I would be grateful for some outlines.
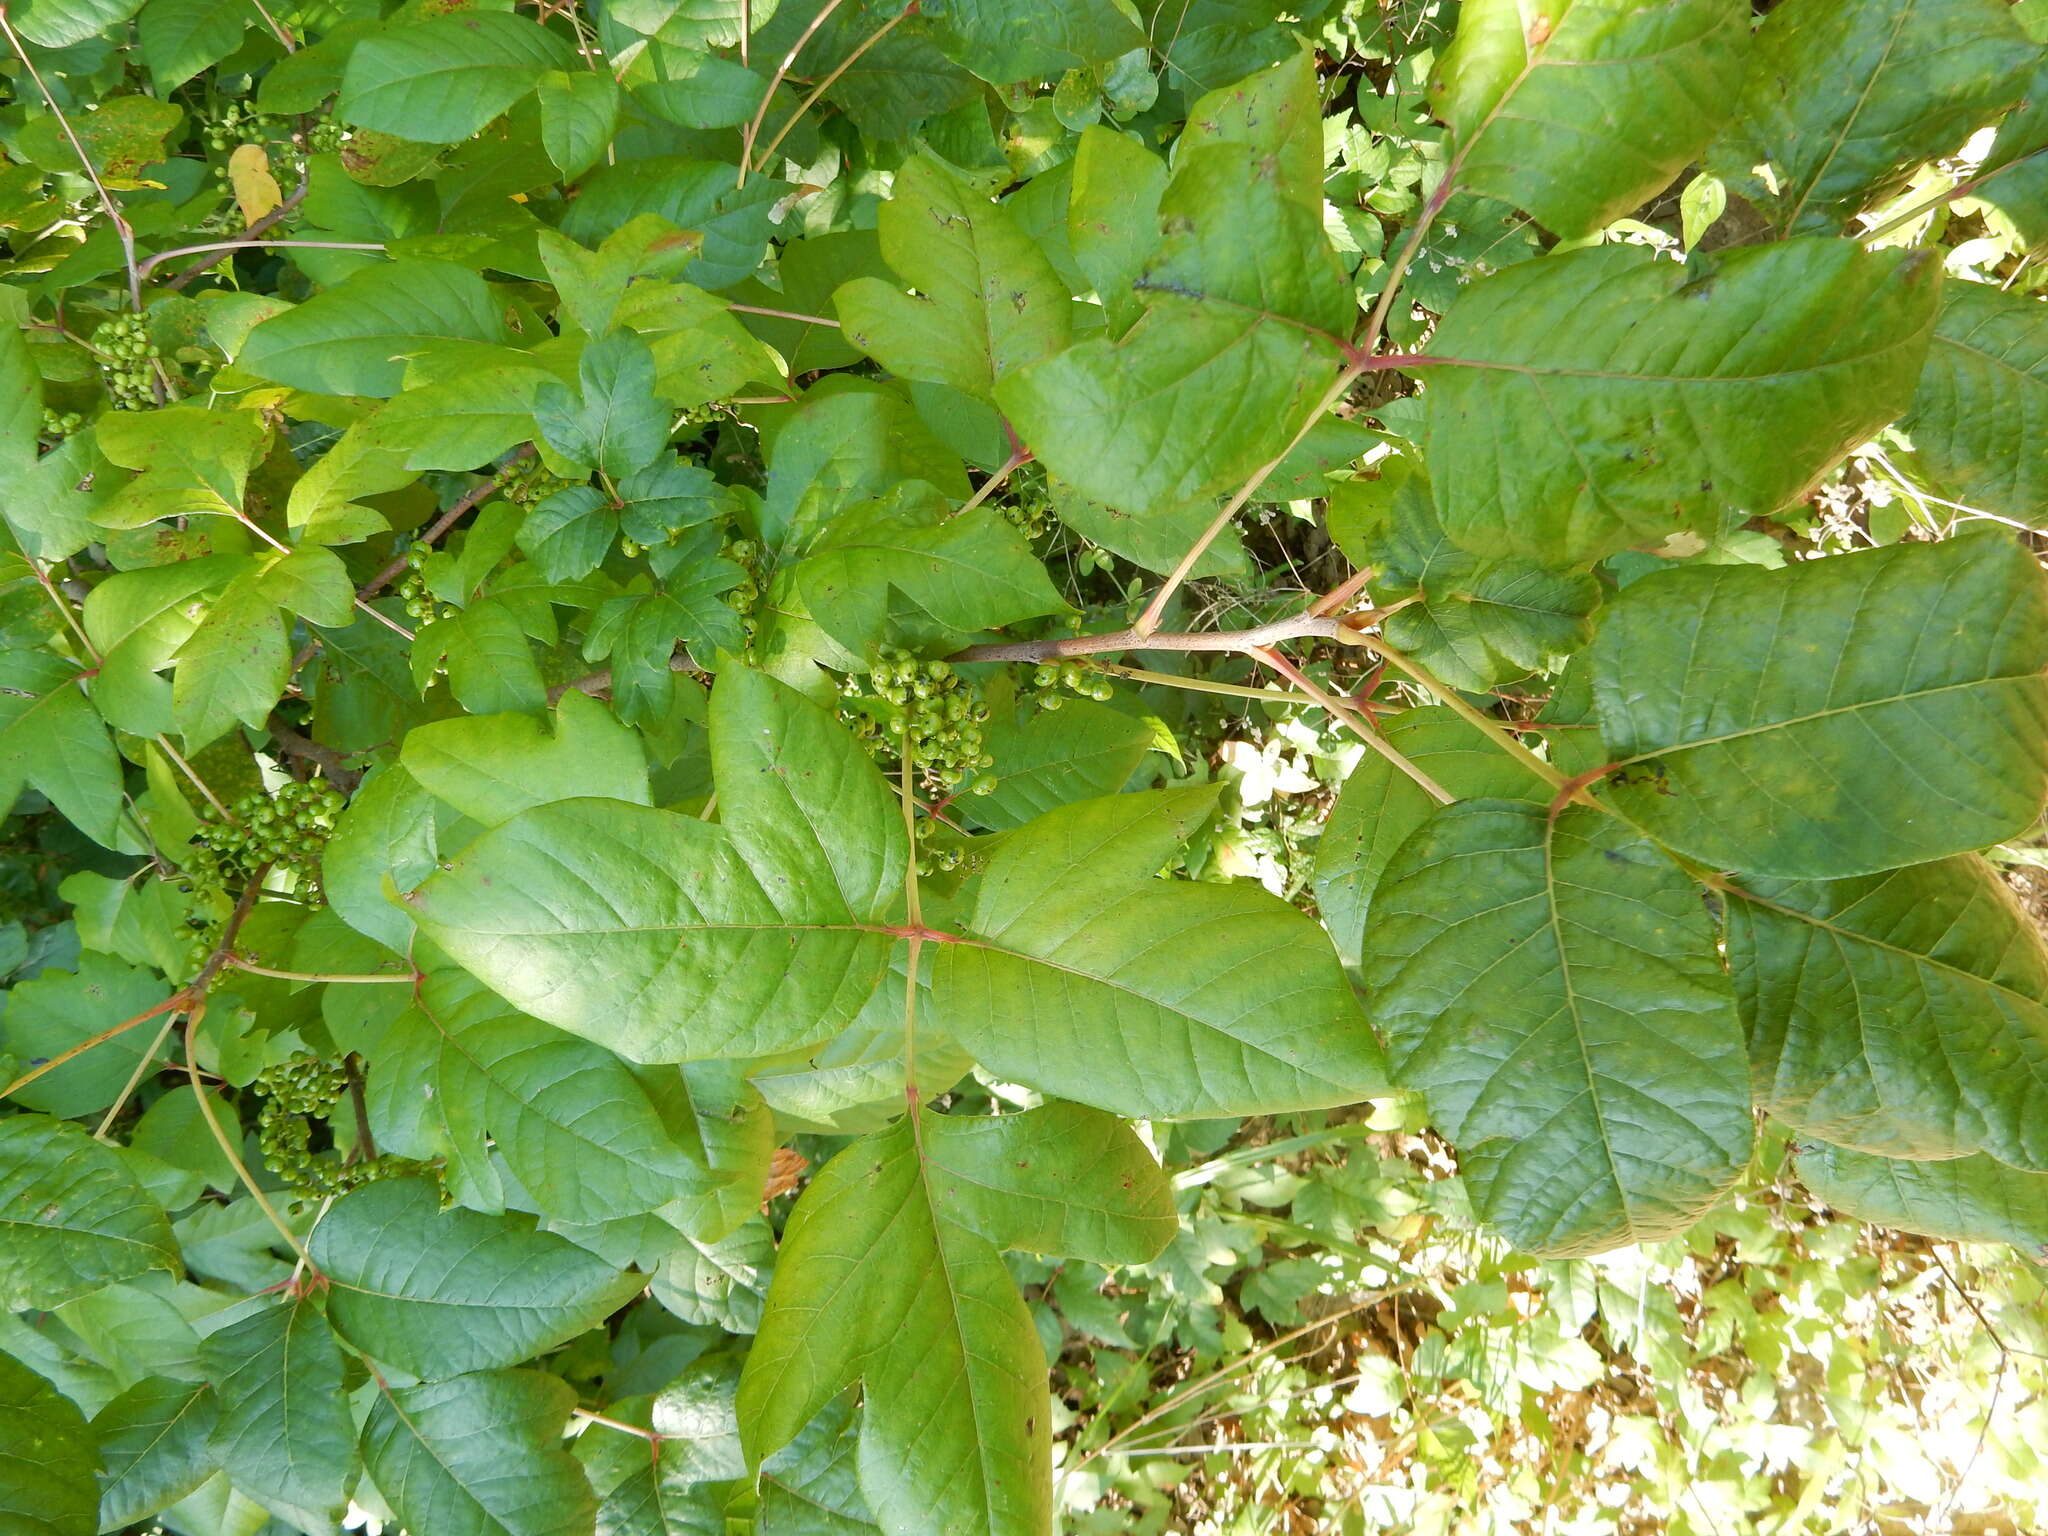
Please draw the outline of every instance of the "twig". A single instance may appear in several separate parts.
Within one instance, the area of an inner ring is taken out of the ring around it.
[[[1487,737],[1522,766],[1559,792],[1573,785],[1568,777],[1524,746],[1507,726],[1471,706],[1453,689],[1420,664],[1372,636],[1359,633],[1357,641],[1422,686],[1441,703]],[[1573,797],[1604,812],[1610,809],[1591,797],[1582,785],[1573,789]]]
[[[1199,632],[1149,632],[1135,627],[1109,634],[1074,636],[1036,641],[987,644],[970,647],[948,658],[955,662],[1039,662],[1061,658],[1144,650],[1194,653],[1227,652],[1245,653],[1296,639],[1320,639],[1352,644],[1364,643],[1357,631],[1334,617],[1300,615],[1246,630]]]
[[[786,77],[800,53],[840,6],[844,0],[828,0],[800,35],[772,75],[756,111],[743,132],[737,172],[736,188],[744,188],[748,177],[755,143],[776,89]]]
[[[260,0],[249,0],[253,7],[263,19],[288,54],[296,52],[297,44],[290,32],[278,23]]]
[[[1415,783],[1440,804],[1452,804],[1455,798],[1427,773],[1411,761],[1353,711],[1328,694],[1275,650],[1263,647],[1254,652],[1257,658],[1311,697],[1333,717],[1359,737],[1367,746]]]
[[[186,1019],[185,1036],[186,1066],[201,1113],[222,1152],[238,1178],[260,1209],[294,1252],[302,1265],[317,1272],[302,1241],[283,1219],[250,1173],[238,1150],[224,1131],[202,1084],[196,1064],[194,1033],[204,1014],[203,1001]]]
[[[185,989],[141,1012],[112,1026],[34,1066],[0,1089],[0,1099],[4,1099],[99,1045],[119,1036],[135,1026],[168,1013],[174,1014],[191,1001],[189,989]]]
[[[352,792],[361,777],[360,773],[346,766],[344,754],[306,737],[274,714],[265,722],[273,743],[281,752],[317,765],[333,783],[346,794]]]
[[[111,1106],[106,1111],[94,1133],[96,1139],[106,1140],[110,1128],[142,1080],[155,1063],[155,1059],[177,1022],[177,1011],[173,1010],[165,1016],[163,1024],[155,1039],[139,1059],[131,1075]]]
[[[1989,181],[2048,152],[2048,145],[2043,145],[1993,169],[1963,180],[1948,190],[1924,200],[1858,237],[1864,243],[1872,242],[1913,221],[1946,203],[1971,193]]]
[[[901,22],[917,10],[914,0],[905,9],[889,19],[855,48],[814,87],[798,104],[791,115],[757,157],[760,163],[752,168],[756,174],[762,173],[779,145],[815,102],[841,78],[858,60]]]
[[[996,471],[983,481],[968,500],[950,516],[957,517],[978,508],[1000,487],[1015,470],[1031,460],[1033,456],[1029,449],[1017,449]]]
[[[386,973],[310,973],[267,967],[249,960],[238,953],[230,952],[223,963],[228,968],[268,978],[315,983],[342,984],[390,984],[413,985],[418,979],[417,973],[400,974]]]
[[[246,247],[319,249],[349,251],[382,252],[387,248],[383,243],[283,239],[273,240],[244,238],[179,247],[154,255],[142,264],[143,276],[164,262],[182,256],[210,252],[232,252]],[[219,263],[217,257],[174,277],[168,286],[177,288]],[[285,205],[280,204],[280,209],[272,211],[282,214]]]
[[[777,318],[791,321],[840,328],[842,323],[838,320],[821,316],[766,307],[730,302],[726,307],[732,312],[758,315],[771,318]]]
[[[1258,688],[1220,682],[1209,679],[1154,671],[1098,661],[1093,664],[1095,670],[1144,685],[1162,686],[1283,706],[1320,707],[1313,698],[1273,688]]]
[[[9,6],[0,2],[0,30],[21,61],[73,150],[107,213],[122,249],[132,308],[139,315],[142,309],[141,286],[133,229],[125,219],[71,125],[29,57],[8,16]]]
[[[1148,636],[1155,630],[1172,595],[1186,579],[1209,546],[1265,481],[1307,436],[1324,414],[1342,400],[1353,384],[1369,367],[1370,359],[1354,358],[1340,373],[1282,450],[1258,469],[1226,503],[1177,564],[1134,625],[1135,633]]]
[[[487,476],[481,483],[465,493],[414,542],[433,546],[466,515],[490,496],[497,487],[496,476]],[[365,601],[402,576],[408,568],[407,558],[402,553],[390,562],[357,591],[357,600]],[[525,443],[516,448],[505,460],[506,468],[533,454],[532,444]]]

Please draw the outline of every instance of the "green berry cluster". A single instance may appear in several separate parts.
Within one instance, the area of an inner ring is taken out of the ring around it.
[[[426,1164],[388,1155],[351,1163],[334,1150],[314,1151],[313,1121],[328,1121],[348,1086],[347,1070],[340,1064],[301,1051],[286,1062],[265,1069],[254,1079],[253,1089],[264,1098],[258,1114],[259,1149],[265,1166],[287,1187],[310,1199],[343,1193],[379,1179],[423,1172]]]
[[[536,457],[528,456],[503,467],[495,477],[495,484],[507,500],[523,508],[530,508],[559,491],[580,483],[551,473]]]
[[[239,799],[230,809],[232,820],[204,824],[196,839],[205,852],[194,864],[204,864],[210,854],[213,879],[245,883],[267,866],[291,871],[306,895],[318,897],[321,855],[345,800],[339,790],[323,781],[288,781],[273,791],[256,791]]]
[[[347,131],[342,125],[329,118],[324,118],[311,127],[306,136],[307,146],[311,152],[321,154],[338,152],[347,140]]]
[[[203,136],[208,149],[216,153],[224,153],[243,143],[258,143],[267,141],[280,119],[230,101],[218,115],[203,125]]]
[[[744,574],[739,584],[721,594],[721,600],[741,617],[747,644],[751,646],[757,627],[757,611],[761,595],[760,578],[760,545],[749,539],[727,539],[720,549],[721,557],[740,567]]]
[[[98,325],[89,341],[98,358],[102,376],[114,408],[128,410],[150,409],[156,404],[155,387],[161,350],[149,341],[145,317],[136,313],[121,313]]]
[[[978,687],[943,660],[923,661],[904,650],[888,649],[872,667],[865,688],[851,676],[842,683],[842,694],[850,700],[867,700],[882,706],[877,709],[852,706],[856,732],[876,757],[900,757],[906,749],[926,779],[950,792],[966,786],[970,793],[986,794],[995,789],[994,779],[975,776],[995,761],[984,749],[983,728],[991,713]]]
[[[1058,710],[1066,700],[1061,689],[1104,703],[1112,697],[1112,687],[1106,679],[1083,663],[1066,660],[1037,665],[1030,681],[1037,692],[1023,694],[1044,710]]]
[[[406,613],[415,620],[423,623],[453,617],[457,611],[453,606],[439,603],[432,595],[421,569],[432,549],[428,544],[416,541],[408,549],[405,557],[409,573],[399,584],[396,590],[404,604]]]
[[[41,434],[45,438],[62,440],[83,426],[84,418],[80,412],[59,412],[49,408],[43,408]]]
[[[1027,477],[1022,471],[1012,483],[1009,493],[999,504],[999,510],[1004,519],[1030,539],[1035,540],[1045,535],[1056,523],[1051,496],[1042,473]]]
[[[916,846],[915,850],[917,871],[920,876],[926,877],[959,871],[967,861],[964,850],[954,845],[939,847],[932,846],[932,839],[938,828],[938,823],[928,818],[920,818],[915,825]]]

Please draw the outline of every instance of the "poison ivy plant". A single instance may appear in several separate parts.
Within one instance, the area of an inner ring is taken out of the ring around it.
[[[2048,951],[2013,887],[2048,794],[2048,600],[2036,554],[2048,403],[2039,208],[2041,17],[1980,0],[1615,0],[1526,5],[620,0],[600,7],[39,0],[0,11],[10,86],[0,136],[0,1522],[39,1532],[392,1529],[428,1536],[841,1532],[986,1536],[1161,1527],[1096,1472],[1119,1414],[1185,1434],[1215,1421],[1134,1406],[1157,1383],[1254,1371],[1321,1292],[1328,1316],[1410,1279],[1358,1235],[1475,1216],[1532,1295],[1588,1294],[1516,1336],[1544,1393],[1581,1378],[1592,1333],[1655,1364],[1656,1332],[1583,1257],[1734,1223],[1792,1167],[1831,1208],[1945,1238],[2038,1246],[2047,1230]],[[1444,1138],[1352,1164],[1250,1167],[1424,1122]],[[1425,1468],[1452,1468],[1464,1419],[1438,1414],[1413,1440]],[[1441,1304],[1447,1372],[1486,1300]]]

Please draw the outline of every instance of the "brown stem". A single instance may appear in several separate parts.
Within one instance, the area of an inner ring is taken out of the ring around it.
[[[481,483],[465,493],[424,532],[416,542],[434,545],[464,517],[496,490],[496,477],[488,475]],[[397,556],[358,590],[357,601],[366,601],[403,575],[407,568],[407,558],[402,554]],[[533,453],[532,445],[528,443],[517,447],[506,460],[507,465],[521,461]]]

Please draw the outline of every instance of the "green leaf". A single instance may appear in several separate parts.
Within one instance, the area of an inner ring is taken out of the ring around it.
[[[839,289],[835,299],[849,339],[899,376],[947,384],[986,400],[999,377],[1059,352],[1069,340],[1071,302],[1064,285],[1008,208],[992,203],[930,156],[919,156],[896,173],[891,199],[881,206],[878,227],[883,255],[913,293],[877,278],[859,278]]]
[[[992,720],[985,732],[986,749],[997,761],[985,774],[996,782],[993,791],[957,804],[956,808],[979,825],[996,830],[1012,829],[1072,802],[1120,792],[1157,741],[1154,725],[1121,710],[1083,699],[1068,699],[1057,712],[1038,710],[1022,717]]]
[[[1317,905],[1337,950],[1347,964],[1356,965],[1361,957],[1374,892],[1383,870],[1406,838],[1430,818],[1437,805],[1427,792],[1380,754],[1367,751],[1343,783],[1317,846],[1313,878]],[[1387,742],[1459,800],[1490,798],[1548,800],[1549,793],[1534,777],[1475,734],[1470,726],[1440,705],[1407,710],[1382,724]]]
[[[102,1465],[99,1530],[114,1531],[140,1521],[189,1495],[218,1469],[219,1460],[210,1440],[219,1414],[213,1391],[208,1385],[148,1375],[106,1405],[93,1419],[92,1430],[100,1445]]]
[[[47,1310],[152,1269],[178,1270],[178,1254],[164,1213],[144,1192],[117,1154],[76,1125],[38,1115],[19,1115],[0,1120],[0,1307],[8,1311]]]
[[[1740,1023],[1699,889],[1657,847],[1599,812],[1573,807],[1551,818],[1540,805],[1481,799],[1443,808],[1403,843],[1379,880],[1365,937],[1370,998],[1398,1084],[1424,1093],[1435,1124],[1456,1143],[1476,1214],[1525,1251],[1570,1256],[1681,1233],[1734,1183],[1747,1163],[1751,1140],[1750,1091]]]
[[[81,953],[74,973],[50,968],[8,992],[6,1011],[0,1018],[0,1046],[24,1063],[40,1062],[82,1044],[110,1028],[165,1002],[170,988],[151,971],[119,963],[105,954]],[[12,1096],[21,1104],[61,1118],[76,1118],[106,1110],[141,1071],[161,1026],[154,1018],[111,1039],[38,1079]]]
[[[1167,166],[1161,158],[1121,133],[1097,125],[1082,132],[1076,148],[1066,227],[1075,262],[1096,289],[1113,334],[1122,335],[1144,310],[1135,288],[1137,277],[1159,241],[1159,206],[1170,178]]]
[[[173,719],[189,750],[197,750],[220,738],[237,723],[260,728],[290,682],[289,639],[275,600],[267,594],[261,577],[253,571],[233,580],[208,608],[203,619],[178,648],[172,694]]]
[[[556,1536],[593,1529],[596,1499],[578,1461],[560,1446],[560,1437],[575,1402],[574,1390],[559,1378],[531,1371],[480,1372],[411,1388],[380,1387],[363,1428],[362,1449],[368,1473],[407,1530],[443,1536]]]
[[[32,0],[16,14],[16,27],[29,40],[45,48],[64,48],[84,42],[106,29],[126,22],[139,8],[140,0]]]
[[[1162,292],[1120,342],[1092,339],[1002,379],[995,398],[1019,435],[1055,475],[1103,504],[1141,516],[1233,487],[1279,454],[1335,373],[1340,354],[1329,337],[1279,319],[1213,302]]]
[[[1797,1165],[1799,1176],[1817,1198],[1853,1217],[1879,1225],[1946,1240],[2011,1243],[2037,1262],[2048,1253],[2048,1174],[2015,1170],[1985,1155],[1929,1162],[1895,1160],[1818,1144],[1802,1148]]]
[[[665,1259],[649,1290],[663,1308],[688,1323],[718,1327],[730,1333],[752,1334],[759,1327],[775,1250],[774,1233],[758,1214],[741,1223],[731,1234],[712,1242],[688,1238]]]
[[[401,392],[407,357],[439,337],[501,344],[510,339],[499,308],[479,275],[446,262],[409,259],[379,263],[359,270],[307,302],[264,321],[251,330],[236,361],[239,369],[313,393],[388,397]],[[482,12],[475,19],[514,22],[514,18]],[[461,23],[467,13],[443,19]]]
[[[1736,116],[1711,160],[1719,174],[1757,201],[1779,231],[1839,234],[1846,217],[1901,182],[1914,166],[1952,151],[2019,98],[2038,55],[2000,0],[1790,0],[1772,10],[1758,30]],[[1760,187],[1751,167],[1768,162],[1772,179]]]
[[[457,1208],[443,1211],[432,1183],[415,1179],[387,1179],[359,1188],[335,1203],[313,1234],[308,1251],[329,1283],[328,1317],[343,1337],[375,1358],[429,1379],[511,1365],[541,1353],[603,1320],[642,1287],[641,1277],[619,1271],[554,1235],[534,1230],[529,1222]]]
[[[490,1157],[494,1149],[536,1207],[562,1222],[599,1223],[651,1211],[675,1199],[695,1180],[691,1165],[634,1075],[612,1053],[522,1015],[459,970],[430,970],[416,991],[413,1005],[385,1034],[378,1063],[391,1093],[412,1101],[442,1129],[451,1189],[473,1204],[471,1189],[495,1190],[499,1182]]]
[[[1454,687],[1479,692],[1557,665],[1591,641],[1593,614],[1601,602],[1600,584],[1590,574],[1561,572],[1521,558],[1483,559],[1455,546],[1442,530],[1426,477],[1416,473],[1394,490],[1388,525],[1364,539],[1359,555],[1376,570],[1375,599],[1383,607],[1412,596],[1422,600],[1388,616],[1381,629],[1388,642]],[[1348,490],[1377,483],[1354,481],[1333,488],[1331,516],[1334,522]]]
[[[1532,16],[1512,0],[1469,0],[1459,11],[1457,33],[1431,80],[1432,105],[1449,128],[1460,188],[1520,206],[1560,237],[1578,238],[1639,207],[1670,184],[1713,138],[1741,81],[1750,24],[1748,8],[1738,0],[1585,0]]]
[[[355,587],[341,559],[326,547],[305,545],[270,559],[252,575],[251,585],[282,608],[316,626],[336,629],[354,621]]]
[[[463,708],[476,716],[516,711],[538,713],[546,705],[546,687],[527,641],[527,632],[518,615],[503,601],[491,597],[462,608],[454,617],[431,623],[418,630],[412,654],[415,683],[423,693],[435,665],[445,665],[450,689]]]
[[[907,1119],[840,1152],[809,1184],[786,1228],[763,1326],[747,1359],[738,1402],[742,1436],[752,1464],[778,1451],[839,1394],[857,1382],[864,1388],[859,1482],[883,1530],[897,1536],[940,1530],[986,1532],[990,1536],[1037,1536],[1051,1526],[1050,1423],[1043,1354],[1017,1289],[993,1244],[961,1222],[935,1192]]]
[[[1918,391],[1902,425],[1941,490],[1968,505],[2013,518],[2026,519],[2048,499],[2048,464],[2038,447],[2048,429],[2048,309],[1982,284],[1954,283],[1948,289]]]
[[[1464,365],[1430,370],[1424,444],[1443,527],[1456,542],[1480,554],[1521,554],[1552,565],[1581,564],[1630,545],[1653,546],[1679,530],[1715,532],[1723,515],[1767,515],[1799,497],[1850,448],[1866,440],[1905,409],[1927,352],[1939,276],[1924,252],[1863,252],[1843,241],[1804,240],[1699,256],[1684,267],[1626,246],[1596,247],[1524,262],[1470,285],[1437,329],[1429,351]]]
[[[1874,872],[1994,843],[2034,824],[2048,786],[2048,592],[2034,560],[2002,532],[1985,530],[1935,545],[1910,544],[1782,568],[1700,567],[1663,572],[1632,584],[1610,605],[1595,646],[1593,685],[1608,758],[1619,770],[1604,794],[1614,805],[1678,851],[1719,868],[1795,878],[1825,878]]]
[[[552,731],[525,713],[472,716],[428,723],[407,734],[399,760],[416,783],[483,827],[495,827],[530,807],[591,794],[641,805],[651,805],[644,754],[638,741],[599,701],[572,689],[557,703]]]
[[[535,422],[549,448],[579,468],[592,467],[617,480],[653,464],[668,439],[669,416],[655,397],[655,362],[648,345],[632,332],[615,332],[587,344],[579,364],[580,402],[556,382],[542,385],[535,404]]]
[[[362,784],[343,813],[322,853],[322,886],[332,911],[352,928],[401,953],[407,949],[414,925],[406,910],[394,899],[387,899],[386,879],[392,896],[428,877],[438,862],[434,802],[423,786],[399,765],[386,767]]]
[[[602,160],[616,132],[621,104],[620,88],[607,72],[551,70],[537,79],[543,141],[549,157],[565,180],[574,180]]]
[[[165,95],[233,52],[239,46],[246,28],[257,20],[253,9],[212,0],[147,0],[135,21],[140,52],[158,92]]]
[[[99,1492],[96,1477],[101,1462],[96,1439],[80,1409],[35,1372],[7,1354],[0,1354],[0,1527],[23,1536],[95,1536],[99,1529]]]
[[[466,139],[533,90],[548,70],[569,70],[576,62],[571,46],[543,26],[507,12],[466,10],[397,26],[365,38],[349,56],[335,111],[344,121],[409,140],[446,144]]]
[[[102,721],[83,692],[75,664],[44,651],[14,650],[0,656],[0,803],[11,808],[25,786],[41,791],[67,820],[105,847],[118,846],[123,769]]]
[[[241,509],[249,476],[268,444],[269,430],[259,415],[251,412],[215,412],[188,403],[163,412],[108,412],[95,421],[94,436],[108,460],[143,473],[95,515],[105,527],[134,528],[171,516],[236,515]]]
[[[946,0],[925,10],[935,19],[939,44],[951,58],[993,85],[1039,79],[1110,60],[1145,44],[1145,39],[1126,10],[1109,0],[984,0]]]
[[[809,1422],[788,1444],[762,1462],[754,1536],[869,1536],[878,1529],[859,1488],[857,1469],[859,1438],[850,1396],[842,1396]]]
[[[1953,1158],[1980,1151],[2039,1173],[2048,1165],[2048,947],[1997,873],[1979,857],[1965,856],[1856,879],[1800,884],[1750,879],[1728,887],[1728,959],[1745,1017],[1759,1100],[1773,1116],[1799,1131],[1863,1151],[1908,1158]]]
[[[703,129],[738,127],[751,120],[769,89],[767,78],[737,61],[712,55],[701,57],[692,73],[683,78],[638,83],[633,97],[658,115],[683,127]]]
[[[1060,809],[1005,837],[977,884],[963,940],[933,945],[933,1000],[938,1015],[982,1065],[1009,1081],[1138,1119],[1265,1113],[1347,1103],[1385,1090],[1380,1052],[1323,932],[1301,914],[1257,887],[1154,881],[1151,876],[1213,809],[1212,788],[1110,797]]]
[[[651,1443],[620,1432],[580,1436],[575,1449],[600,1498],[598,1526],[610,1536],[725,1536],[724,1488],[709,1486],[742,1480],[748,1471],[740,1449],[734,1402],[739,1371],[737,1361],[698,1362],[654,1396],[611,1405],[606,1416],[647,1427],[661,1438]]]
[[[795,585],[823,629],[856,655],[872,655],[885,637],[891,617],[891,594],[896,592],[946,630],[965,635],[1031,618],[1064,612],[1068,608],[1021,534],[990,507],[957,514],[930,488],[914,481],[887,498],[850,510],[834,520],[795,568]]]
[[[898,899],[906,855],[901,813],[865,755],[827,712],[760,674],[728,667],[712,697],[712,753],[721,824],[600,800],[566,801],[524,812],[482,838],[407,899],[424,932],[474,975],[527,1012],[642,1062],[759,1055],[823,1041],[849,1021],[878,983],[895,937],[883,928]]]
[[[1075,1104],[1055,1101],[1023,1113],[988,1117],[952,1116],[925,1118],[923,1148],[930,1188],[952,1218],[1002,1247],[1111,1265],[1143,1264],[1157,1257],[1179,1230],[1171,1190],[1154,1156],[1122,1119]]]
[[[346,1402],[343,1356],[315,1302],[306,1296],[290,1296],[208,1336],[202,1358],[219,1403],[219,1420],[212,1437],[224,1470],[236,1488],[288,1520],[313,1528],[340,1522],[356,1470],[355,1427]]]

